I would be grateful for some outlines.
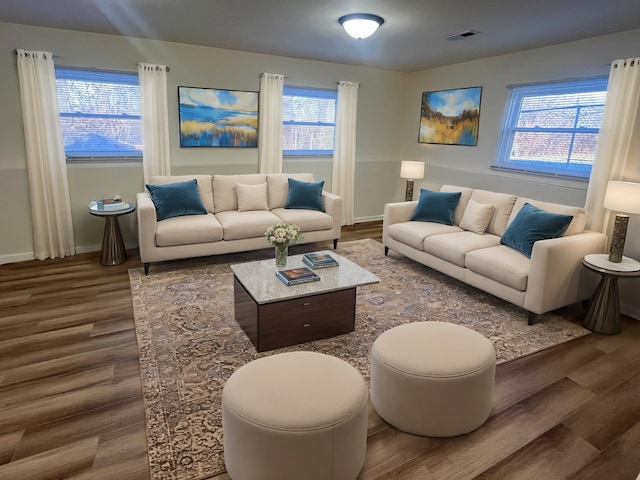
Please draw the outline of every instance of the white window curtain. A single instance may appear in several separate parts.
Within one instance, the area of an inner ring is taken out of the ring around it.
[[[167,75],[168,67],[162,65],[146,64],[140,63],[138,67],[140,87],[143,154],[143,162],[144,182],[148,184],[150,177],[158,175],[171,175],[167,90]]]
[[[338,87],[336,121],[332,176],[332,193],[341,196],[343,200],[342,225],[354,225],[354,195],[355,173],[356,136],[357,103],[359,84],[354,82],[340,81]]]
[[[585,208],[589,213],[589,229],[606,233],[609,227],[609,211],[603,207],[608,180],[622,180],[627,165],[628,155],[636,122],[640,96],[640,57],[616,60],[612,63],[607,90],[607,95],[594,163],[591,174],[587,194]]]
[[[282,100],[283,94],[284,76],[280,74],[263,73],[261,76],[259,106],[259,154],[258,169],[259,173],[282,173],[283,169],[282,152],[282,125],[283,121],[282,110]]]
[[[75,246],[65,154],[61,131],[53,57],[52,53],[28,51],[20,49],[16,51],[25,139],[34,239],[34,258],[41,259],[63,257],[75,254]]]

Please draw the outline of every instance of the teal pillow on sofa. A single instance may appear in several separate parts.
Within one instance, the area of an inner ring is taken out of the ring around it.
[[[198,189],[196,179],[188,181],[158,185],[147,184],[146,187],[149,191],[153,202],[155,206],[157,219],[159,221],[178,216],[207,214],[207,211],[202,202]]]
[[[454,214],[462,192],[436,192],[424,189],[421,189],[418,204],[411,218],[412,221],[419,221],[439,223],[453,226]]]
[[[519,251],[530,259],[534,243],[539,240],[549,239],[559,237],[564,233],[573,219],[572,215],[557,214],[544,211],[526,202],[510,224],[501,238],[500,243],[515,249]]]
[[[324,211],[322,201],[322,194],[324,181],[312,182],[306,182],[298,180],[292,178],[288,178],[289,187],[287,200],[285,206],[286,209],[306,209]]]

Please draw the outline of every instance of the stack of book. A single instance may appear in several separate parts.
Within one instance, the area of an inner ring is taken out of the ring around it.
[[[291,285],[310,282],[319,281],[320,277],[307,267],[302,267],[298,268],[284,270],[280,270],[276,272],[276,276],[286,285]]]
[[[303,256],[303,262],[309,266],[314,269],[325,268],[338,266],[340,264],[332,256],[328,254],[318,253],[308,253]]]
[[[120,196],[114,196],[110,197],[106,197],[102,199],[92,201],[89,208],[93,208],[97,210],[108,211],[115,211],[124,209],[129,208],[129,204],[126,202],[124,202]]]

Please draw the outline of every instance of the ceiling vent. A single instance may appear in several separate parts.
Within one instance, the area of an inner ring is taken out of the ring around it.
[[[446,39],[451,41],[455,41],[464,39],[478,34],[482,32],[480,32],[475,30],[466,30],[461,32],[449,35],[444,37]]]

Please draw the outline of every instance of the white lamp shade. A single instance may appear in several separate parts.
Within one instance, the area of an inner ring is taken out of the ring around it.
[[[410,161],[401,161],[401,168],[400,177],[408,179],[420,179],[424,178],[424,174],[425,166],[424,162]]]
[[[604,207],[610,210],[626,213],[636,214],[640,214],[640,183],[625,182],[619,181],[609,181],[604,201]]]
[[[376,15],[370,14],[351,14],[343,16],[339,20],[339,22],[350,36],[357,39],[362,39],[367,38],[373,34],[384,22],[384,19]]]

